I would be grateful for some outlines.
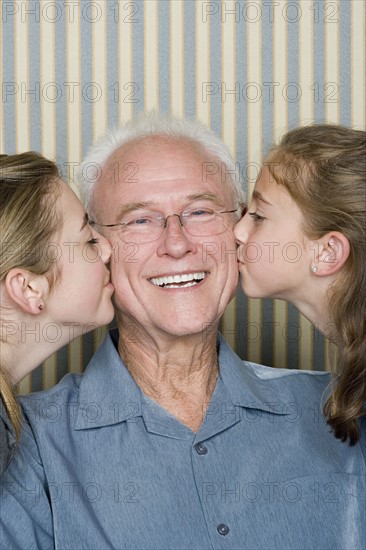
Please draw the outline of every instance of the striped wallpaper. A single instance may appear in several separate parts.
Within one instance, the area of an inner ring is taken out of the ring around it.
[[[2,85],[0,123],[1,152],[11,153],[32,149],[56,160],[72,183],[75,169],[90,145],[108,126],[115,126],[140,112],[152,108],[202,120],[222,137],[239,164],[246,190],[251,193],[264,152],[273,141],[289,128],[303,123],[328,121],[364,128],[366,115],[365,87],[365,0],[222,1],[184,0],[39,0],[1,0],[0,67]],[[240,291],[228,308],[221,324],[226,337],[241,357],[277,367],[324,370],[329,368],[328,344],[293,307],[276,300],[247,300]],[[68,371],[82,371],[106,331],[101,329],[61,350],[21,383],[22,393],[51,386]]]

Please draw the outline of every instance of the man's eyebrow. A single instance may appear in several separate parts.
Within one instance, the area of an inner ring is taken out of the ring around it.
[[[159,204],[153,201],[146,201],[140,202],[128,203],[122,206],[119,211],[118,215],[118,219],[131,212],[142,209],[151,208],[159,208]],[[188,201],[208,200],[216,203],[222,205],[223,203],[218,196],[214,193],[208,192],[198,193],[189,195],[183,198]]]
[[[154,207],[155,203],[151,201],[147,201],[145,202],[140,202],[128,203],[122,206],[119,211],[118,215],[118,219],[122,218],[125,214],[141,209]]]
[[[89,218],[87,212],[85,212],[82,225],[80,229],[81,232],[84,228],[89,222]]]
[[[270,202],[265,199],[258,191],[253,191],[253,193],[252,198],[256,200],[264,203],[270,206],[273,206]]]
[[[218,204],[223,205],[223,202],[217,194],[210,192],[202,192],[204,193],[200,193],[192,194],[187,196],[186,199],[190,201],[203,200],[208,200],[214,202]]]

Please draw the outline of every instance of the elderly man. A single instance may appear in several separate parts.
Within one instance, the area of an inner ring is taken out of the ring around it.
[[[144,116],[98,142],[82,166],[83,191],[91,218],[110,240],[114,252],[111,266],[118,331],[112,331],[92,359],[84,375],[69,375],[54,389],[22,399],[27,422],[19,449],[2,481],[1,548],[170,549],[244,549],[365,548],[365,459],[361,445],[351,448],[332,437],[321,416],[320,401],[330,378],[326,374],[276,370],[241,361],[217,333],[220,316],[235,292],[238,277],[233,230],[240,208],[241,195],[232,172],[234,165],[222,143],[207,130],[195,124],[153,114]]]

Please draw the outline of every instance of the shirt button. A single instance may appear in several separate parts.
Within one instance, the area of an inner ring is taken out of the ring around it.
[[[196,451],[199,455],[204,455],[208,453],[208,449],[207,448],[204,444],[200,443],[198,445],[197,443],[194,447]]]
[[[220,535],[224,536],[228,534],[229,532],[229,527],[225,524],[220,524],[217,526],[217,530]]]

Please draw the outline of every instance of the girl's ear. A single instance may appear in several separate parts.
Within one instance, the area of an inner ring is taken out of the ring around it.
[[[350,246],[348,238],[340,232],[335,231],[327,234],[319,241],[317,243],[318,250],[315,256],[315,260],[314,265],[316,269],[311,269],[316,276],[326,276],[338,273],[344,265],[348,258],[350,253]]]
[[[35,315],[41,314],[45,307],[45,298],[49,289],[49,283],[44,275],[36,275],[26,270],[19,268],[13,268],[8,273],[5,280],[5,284],[7,292],[10,298],[23,312]]]

